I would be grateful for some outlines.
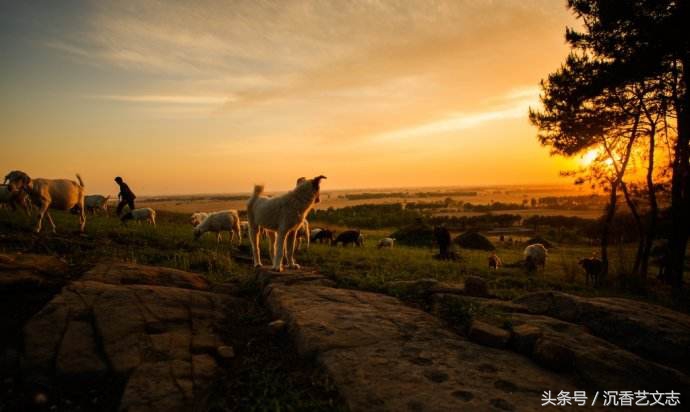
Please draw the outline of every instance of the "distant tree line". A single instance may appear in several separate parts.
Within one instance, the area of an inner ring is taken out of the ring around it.
[[[460,197],[469,197],[478,195],[478,191],[439,191],[437,192],[418,192],[414,193],[406,192],[374,192],[356,193],[340,195],[339,198],[350,200],[367,200],[391,198],[430,198],[445,197],[449,198],[453,196]]]

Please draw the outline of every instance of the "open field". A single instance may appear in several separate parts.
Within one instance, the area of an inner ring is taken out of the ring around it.
[[[499,296],[511,298],[529,291],[552,289],[572,292],[584,295],[611,296],[629,296],[690,311],[687,300],[672,303],[669,288],[653,279],[657,268],[651,267],[649,286],[645,291],[637,290],[635,282],[626,276],[635,250],[635,244],[615,245],[611,246],[611,275],[606,288],[594,289],[586,285],[584,273],[577,263],[578,258],[589,256],[598,248],[584,244],[566,244],[551,248],[545,271],[530,276],[519,268],[504,267],[496,271],[489,271],[487,263],[488,252],[459,249],[460,261],[439,261],[431,258],[437,252],[431,247],[413,247],[397,246],[392,249],[376,249],[378,240],[391,234],[395,229],[363,230],[366,241],[363,248],[345,248],[314,244],[307,250],[299,250],[297,261],[304,265],[316,267],[344,287],[386,292],[386,281],[432,278],[446,282],[460,282],[468,275],[478,275],[487,278],[490,286]],[[194,241],[186,213],[159,212],[158,226],[154,228],[144,224],[121,225],[115,218],[102,216],[89,217],[87,221],[87,235],[81,236],[73,233],[77,226],[76,217],[60,212],[53,212],[58,229],[57,236],[45,232],[40,235],[31,234],[29,221],[26,216],[0,210],[0,252],[16,250],[60,255],[75,263],[93,261],[106,257],[145,264],[165,266],[202,273],[212,281],[245,280],[250,278],[254,270],[243,260],[234,259],[239,255],[249,256],[249,241],[245,239],[240,247],[228,245],[227,236],[221,244],[217,244],[213,235],[208,234],[198,241]],[[513,244],[498,241],[498,237],[492,236],[498,254],[506,265],[522,260],[522,238],[516,236]],[[268,264],[267,253],[263,251],[264,264]],[[339,231],[344,228],[330,225]]]

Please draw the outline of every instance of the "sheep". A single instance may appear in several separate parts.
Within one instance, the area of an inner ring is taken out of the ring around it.
[[[132,210],[127,213],[122,215],[121,219],[122,223],[126,225],[126,222],[130,220],[134,220],[138,222],[144,220],[146,221],[155,227],[156,225],[156,213],[154,209],[148,208],[139,208]]]
[[[196,212],[191,215],[190,222],[193,227],[195,227],[199,225],[199,224],[210,214],[206,212]]]
[[[539,243],[529,245],[525,248],[523,253],[525,260],[526,267],[529,272],[534,272],[540,265],[543,269],[545,267],[546,259],[548,255],[548,252],[544,245]]]
[[[335,240],[332,244],[332,246],[337,246],[340,242],[344,247],[349,244],[353,244],[353,246],[357,246],[362,247],[364,240],[360,230],[346,230],[337,236]]]
[[[394,238],[387,237],[380,240],[379,241],[377,245],[377,248],[381,249],[382,248],[393,248],[396,239]]]
[[[12,208],[13,211],[16,211],[18,204],[24,209],[28,216],[30,216],[32,207],[30,202],[29,197],[25,191],[15,192],[17,193],[12,193],[8,185],[0,185],[0,205],[7,205]]]
[[[488,258],[489,269],[498,270],[499,267],[502,266],[502,260],[497,255],[494,251]]]
[[[242,240],[240,221],[238,213],[236,210],[226,210],[209,213],[208,215],[200,224],[195,227],[193,231],[195,240],[198,240],[205,232],[213,232],[217,234],[217,242],[221,242],[221,232],[226,231],[230,232],[230,243],[232,243],[236,235],[240,245]]]
[[[110,196],[94,195],[86,195],[84,198],[84,203],[86,210],[94,214],[98,210],[102,211],[108,214],[108,201],[110,198]]]
[[[586,284],[589,285],[591,280],[593,286],[598,286],[603,267],[603,262],[599,259],[595,257],[591,258],[583,258],[578,261],[578,264],[582,266],[585,271],[586,280]]]
[[[312,230],[312,235],[311,242],[315,242],[331,244],[333,243],[335,232],[328,229],[324,229],[318,228],[320,229],[314,229],[318,231],[314,233],[314,230]]]
[[[27,192],[32,202],[40,208],[37,224],[34,230],[37,234],[41,231],[43,218],[47,215],[49,223],[51,224],[53,233],[56,233],[56,227],[49,212],[49,208],[68,211],[73,209],[77,210],[79,216],[80,232],[84,232],[86,221],[84,203],[84,184],[80,174],[76,175],[78,183],[74,181],[65,179],[46,179],[42,178],[32,179],[25,173],[21,171],[12,171],[5,177],[11,193]]]

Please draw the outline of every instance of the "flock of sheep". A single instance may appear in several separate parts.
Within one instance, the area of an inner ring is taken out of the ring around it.
[[[7,204],[14,210],[21,208],[30,215],[34,204],[38,209],[38,218],[35,229],[37,233],[41,231],[44,217],[48,218],[54,233],[56,228],[49,210],[53,209],[71,211],[78,215],[80,232],[84,231],[87,211],[93,213],[101,211],[107,214],[110,196],[94,195],[86,195],[84,183],[80,176],[76,175],[77,181],[65,179],[32,179],[23,171],[13,171],[6,175],[3,185],[0,185],[0,204]],[[237,210],[224,210],[215,212],[194,212],[190,219],[193,229],[194,238],[199,239],[204,233],[215,233],[219,242],[223,231],[230,233],[230,243],[235,239],[240,243],[243,235],[250,238],[253,250],[258,249],[255,245],[261,235],[267,235],[269,239],[269,250],[272,260],[283,253],[275,253],[276,242],[275,237],[271,237],[272,230],[255,224],[254,231],[249,221],[241,221]],[[331,245],[353,246],[364,246],[364,237],[359,230],[346,230],[336,235],[335,231],[321,227],[310,228],[305,212],[293,232],[295,247],[299,250],[305,243],[307,248],[312,241]],[[545,267],[548,252],[544,245],[538,243],[529,245],[523,250],[524,265],[530,272]],[[145,221],[154,226],[156,225],[156,211],[150,208],[137,208],[119,217],[125,223],[130,220]],[[450,249],[450,235],[444,227],[436,227],[434,231],[435,240],[440,249],[439,256],[443,259],[452,257],[453,253]],[[579,260],[586,273],[587,284],[591,280],[595,285],[598,281],[598,275],[601,271],[601,261],[595,257]],[[386,237],[377,242],[377,248],[393,248],[397,239]],[[501,259],[494,253],[488,259],[490,269],[498,269],[502,264]],[[260,263],[260,257],[254,251],[256,260]],[[276,267],[282,268],[282,258]],[[247,207],[252,208],[252,201]],[[298,185],[305,179],[300,179]]]

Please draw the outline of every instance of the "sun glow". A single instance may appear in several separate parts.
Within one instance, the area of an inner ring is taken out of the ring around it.
[[[595,149],[591,149],[582,155],[580,160],[582,165],[584,166],[588,166],[592,164],[597,158],[600,154],[599,150]]]

